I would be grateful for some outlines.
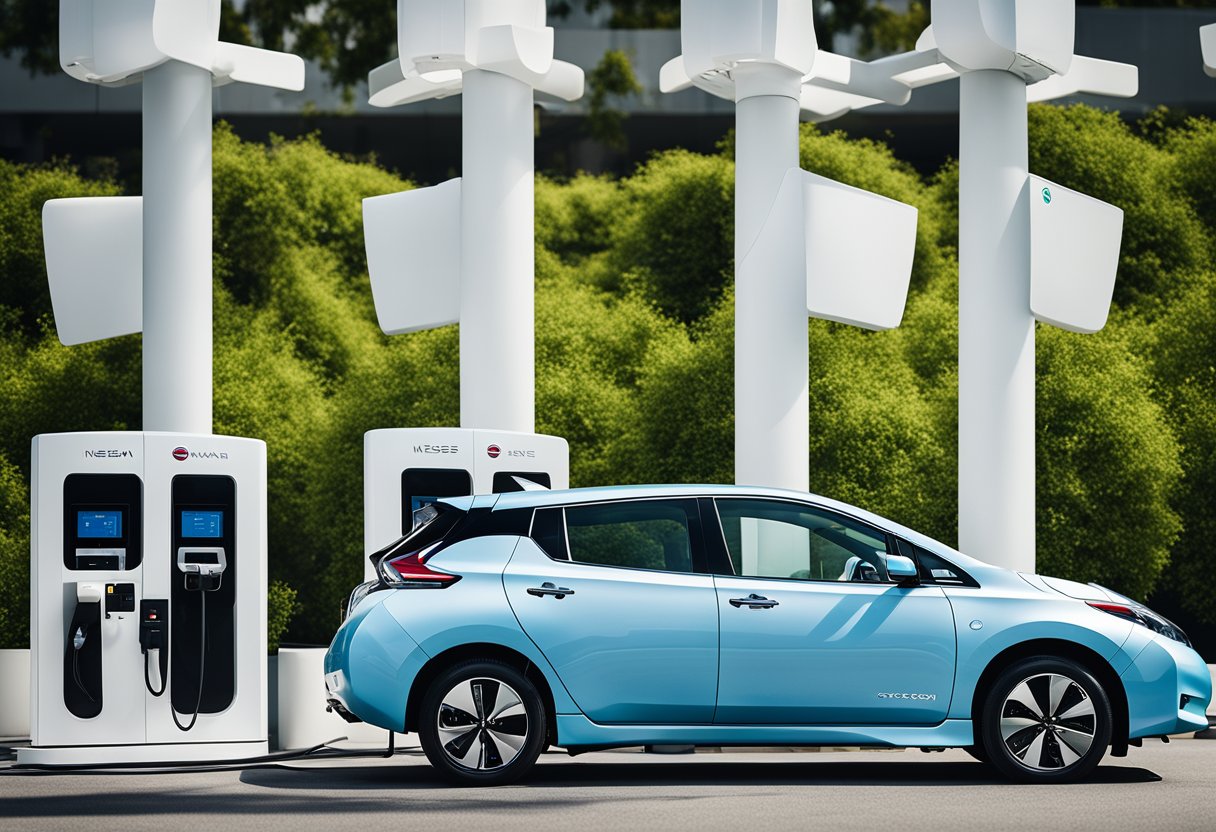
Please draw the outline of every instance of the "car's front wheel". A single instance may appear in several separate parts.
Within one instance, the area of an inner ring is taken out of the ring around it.
[[[989,691],[982,713],[980,731],[989,761],[1006,776],[1021,782],[1050,783],[1074,782],[1088,776],[1099,763],[1111,741],[1112,717],[1109,697],[1091,673],[1078,663],[1062,658],[1038,658],[1019,661],[1003,671]]]
[[[464,785],[500,785],[516,781],[525,775],[535,763],[545,742],[546,720],[542,698],[532,682],[510,665],[491,660],[470,660],[458,664],[441,673],[432,683],[423,699],[419,716],[419,731],[422,747],[431,764],[450,781]]]

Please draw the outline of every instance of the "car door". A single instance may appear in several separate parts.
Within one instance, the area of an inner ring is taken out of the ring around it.
[[[946,718],[952,694],[955,664],[955,627],[951,607],[940,586],[899,586],[887,579],[885,561],[889,536],[876,528],[836,513],[795,501],[723,498],[714,500],[722,531],[721,556],[713,558],[721,628],[719,699],[714,721],[735,724],[934,724]]]
[[[531,537],[522,539],[503,575],[507,597],[524,631],[540,648],[583,713],[595,723],[650,724],[711,723],[716,700],[718,668],[718,617],[714,582],[705,565],[697,500],[630,500],[536,510]]]

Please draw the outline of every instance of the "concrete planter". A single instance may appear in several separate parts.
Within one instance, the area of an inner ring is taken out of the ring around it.
[[[1207,714],[1211,716],[1216,716],[1216,695],[1214,695],[1212,700],[1209,704],[1207,711]],[[1209,664],[1208,669],[1213,681],[1213,689],[1216,690],[1216,664]]]
[[[0,738],[25,738],[30,735],[30,651],[26,649],[0,649]]]
[[[291,750],[306,748],[344,737],[354,744],[383,745],[388,741],[385,730],[361,723],[349,724],[335,713],[327,713],[324,680],[324,648],[281,648],[270,664],[270,732],[278,749]]]

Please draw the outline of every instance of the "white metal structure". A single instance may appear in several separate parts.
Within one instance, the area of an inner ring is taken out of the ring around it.
[[[462,93],[462,177],[435,186],[364,199],[365,242],[375,306],[382,331],[390,335],[460,323],[460,428],[400,428],[369,431],[365,437],[365,549],[374,552],[407,531],[413,509],[438,497],[524,488],[514,480],[495,480],[495,472],[519,471],[549,487],[569,486],[568,448],[564,439],[534,434],[534,90],[571,101],[583,93],[583,71],[553,58],[554,32],[546,24],[545,0],[398,0],[398,57],[369,74],[370,103],[384,108]]]
[[[219,436],[140,432],[42,434],[32,441],[31,747],[18,750],[18,763],[44,765],[230,759],[267,753],[265,444],[257,440]],[[191,589],[177,559],[202,561],[224,570],[215,590]],[[141,648],[149,627],[166,626],[146,654]],[[207,651],[199,673],[205,625]]]
[[[1029,175],[1026,103],[1085,93],[1127,97],[1136,94],[1139,73],[1134,66],[1073,55],[1075,3],[1070,0],[934,0],[932,24],[911,52],[864,63],[815,50],[808,3],[795,0],[683,0],[682,11],[684,55],[663,66],[661,88],[671,93],[693,85],[737,102],[736,267],[736,481],[805,489],[805,365],[805,332],[790,313],[792,281],[782,293],[784,314],[774,291],[765,302],[749,272],[757,224],[770,224],[790,209],[767,211],[779,167],[797,164],[792,98],[817,121],[882,102],[904,104],[915,88],[962,76],[960,147],[960,344],[959,547],[998,566],[1034,571],[1034,319],[1079,332],[1096,332],[1105,322],[1113,289],[1123,215],[1118,209]],[[878,274],[896,265],[864,262],[899,225],[894,215],[886,228],[855,224],[822,242],[842,246],[834,261],[853,275]],[[872,304],[897,288],[891,284],[855,293],[847,315],[834,306],[851,295],[848,287],[826,308],[808,304],[810,314],[879,328]],[[807,296],[831,294],[824,279],[815,287],[810,260],[823,252],[807,246]],[[1216,74],[1216,32],[1203,41]],[[758,272],[775,285],[779,269]],[[840,212],[823,212],[847,225]],[[793,266],[779,280],[793,280]]]
[[[1035,318],[1077,331],[1095,331],[1103,326],[1113,290],[1123,212],[1055,185],[1029,178],[1026,102],[1082,92],[1127,96],[1136,94],[1137,68],[1073,55],[1075,7],[1069,0],[936,0],[931,27],[920,44],[961,74],[960,124],[959,547],[975,556],[1008,568],[1033,572],[1035,559]],[[1088,266],[1081,272],[1068,266]]]
[[[495,429],[531,433],[534,429],[534,89],[570,101],[583,95],[583,70],[553,59],[553,29],[546,26],[545,0],[398,0],[398,45],[400,57],[369,73],[370,103],[384,108],[463,93],[462,177],[438,186],[364,200],[365,235],[370,273],[381,328],[389,335],[460,322],[461,425],[465,428]]]
[[[682,55],[663,66],[659,86],[667,93],[695,86],[736,103],[735,318],[736,483],[806,490],[809,483],[807,314],[877,330],[899,325],[910,278],[916,226],[916,209],[803,172],[799,167],[798,126],[800,109],[821,120],[881,101],[905,103],[911,92],[880,68],[818,50],[810,3],[800,0],[682,0]]]
[[[60,61],[68,75],[88,83],[117,87],[143,81],[143,197],[51,200],[44,206],[44,237],[52,299],[60,340],[69,345],[142,331],[144,339],[143,378],[143,427],[148,430],[210,433],[212,425],[211,318],[212,300],[211,87],[238,81],[291,90],[303,90],[305,65],[297,56],[219,42],[220,0],[60,0]]]
[[[569,488],[569,450],[566,440],[559,437],[503,431],[450,428],[376,429],[364,434],[364,463],[365,551],[369,554],[393,542],[412,528],[412,512],[443,497],[520,491],[538,487],[558,489]],[[377,576],[369,560],[363,562],[367,581]]]
[[[143,198],[52,199],[44,207],[44,240],[52,302],[60,341],[70,345],[143,331],[143,433],[83,433],[38,435],[33,444],[32,545],[32,743],[18,758],[31,765],[239,758],[264,754],[267,747],[266,654],[266,505],[265,445],[257,440],[212,436],[212,86],[238,81],[296,90],[303,89],[304,65],[298,57],[218,42],[220,0],[61,0],[60,59],[65,72],[80,80],[108,87],[143,82]]]

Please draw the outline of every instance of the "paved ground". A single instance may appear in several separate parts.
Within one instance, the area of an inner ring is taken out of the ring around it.
[[[412,830],[575,830],[846,830],[1058,830],[1134,830],[1140,832],[1216,829],[1216,741],[1178,740],[1166,745],[1153,741],[1122,760],[1107,760],[1090,783],[1070,787],[1008,786],[961,752],[733,753],[661,756],[622,751],[591,754],[574,759],[551,752],[526,784],[492,789],[455,789],[441,785],[419,754],[400,754],[392,760],[347,760],[224,772],[156,774],[18,774],[0,769],[0,830],[221,830]]]

